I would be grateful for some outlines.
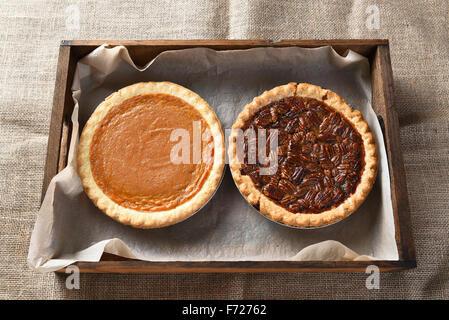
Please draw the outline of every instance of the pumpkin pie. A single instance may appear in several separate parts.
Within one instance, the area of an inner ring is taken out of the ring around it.
[[[377,159],[376,142],[367,123],[359,111],[351,109],[338,94],[315,85],[303,83],[290,83],[272,89],[257,97],[243,109],[232,127],[228,152],[231,172],[235,181],[243,196],[264,215],[270,219],[287,225],[306,228],[329,225],[350,215],[362,204],[370,192],[377,174]]]
[[[179,85],[168,82],[148,82],[136,84],[123,88],[107,97],[95,110],[87,122],[80,137],[77,159],[79,173],[85,192],[97,207],[107,215],[123,224],[139,228],[158,228],[174,224],[187,218],[200,209],[212,197],[222,178],[225,160],[224,137],[219,120],[210,105],[197,94]]]

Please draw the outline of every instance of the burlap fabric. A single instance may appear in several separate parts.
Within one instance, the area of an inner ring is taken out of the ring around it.
[[[448,104],[449,70],[448,20],[449,2],[445,1],[360,1],[353,5],[348,1],[327,3],[323,1],[201,1],[197,0],[165,2],[155,1],[46,1],[31,0],[27,1],[3,1],[0,13],[0,201],[1,218],[0,271],[0,298],[175,298],[276,298],[304,299],[309,298],[449,298],[449,108]],[[125,275],[81,275],[80,290],[66,290],[64,275],[34,273],[26,264],[30,236],[39,207],[59,43],[63,39],[275,39],[390,38],[395,88],[395,107],[398,111],[417,257],[418,268],[411,271],[381,274],[380,290],[368,290],[365,286],[366,274],[283,274]],[[375,5],[379,10],[379,28],[368,19]],[[76,18],[79,11],[79,24]]]

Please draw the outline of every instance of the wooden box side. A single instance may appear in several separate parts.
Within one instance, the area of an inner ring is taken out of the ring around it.
[[[153,262],[127,259],[108,254],[104,254],[101,261],[96,263],[86,262],[79,262],[75,264],[83,273],[110,273],[133,274],[168,273],[292,273],[299,272],[304,273],[327,272],[366,272],[367,267],[373,265],[377,266],[381,272],[387,272],[404,270],[415,267],[412,262],[380,260],[374,261],[220,261],[186,262],[179,261],[173,262]],[[65,272],[64,268],[57,272]]]
[[[371,64],[373,99],[373,108],[383,119],[386,147],[389,161],[393,208],[395,215],[396,237],[400,257],[399,261],[341,262],[264,261],[182,262],[154,262],[131,260],[111,255],[105,254],[100,262],[93,263],[81,262],[77,263],[81,272],[116,273],[154,273],[195,272],[318,272],[365,271],[367,265],[375,264],[383,271],[393,271],[416,267],[414,246],[410,228],[410,218],[405,177],[399,138],[399,125],[396,112],[393,108],[393,80],[387,40],[288,40],[277,42],[261,40],[192,40],[180,41],[172,40],[148,41],[65,41],[61,44],[59,56],[47,157],[42,194],[44,194],[51,178],[64,168],[67,162],[68,148],[70,141],[71,126],[70,115],[73,110],[73,102],[70,89],[77,61],[103,43],[127,46],[131,56],[137,64],[144,65],[163,51],[199,47],[206,47],[218,50],[229,50],[271,46],[276,47],[294,46],[311,47],[330,45],[341,54],[350,49],[368,57]]]
[[[394,213],[396,239],[400,261],[408,261],[416,266],[416,257],[410,219],[410,214],[406,178],[401,148],[399,123],[397,113],[393,105],[394,100],[393,85],[393,77],[388,44],[377,46],[371,66],[372,84],[372,104],[375,111],[381,118],[383,123],[384,135],[389,167],[392,204]]]

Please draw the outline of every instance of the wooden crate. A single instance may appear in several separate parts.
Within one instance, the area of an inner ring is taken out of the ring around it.
[[[257,47],[279,47],[296,46],[309,48],[330,45],[341,54],[350,49],[369,58],[371,66],[372,96],[372,105],[380,120],[384,134],[390,174],[392,205],[394,213],[396,240],[399,253],[399,261],[382,260],[376,261],[253,261],[159,262],[132,260],[108,254],[104,254],[100,262],[82,262],[76,263],[81,272],[98,273],[189,273],[212,272],[216,273],[235,272],[349,272],[357,271],[364,272],[367,266],[373,264],[379,267],[381,271],[389,271],[402,270],[416,267],[415,250],[412,236],[405,174],[401,149],[398,118],[393,106],[393,81],[388,40],[363,39],[361,40],[288,40],[276,42],[264,40],[188,40],[101,41],[62,41],[60,47],[46,161],[42,193],[43,196],[52,177],[66,166],[71,133],[71,115],[74,105],[71,92],[71,87],[77,62],[83,57],[102,44],[123,45],[127,47],[132,58],[137,65],[144,65],[162,51],[199,47],[205,47],[217,50],[226,50],[245,49]]]

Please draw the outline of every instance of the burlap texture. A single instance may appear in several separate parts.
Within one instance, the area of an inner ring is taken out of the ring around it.
[[[2,221],[0,251],[0,298],[175,298],[254,298],[295,299],[318,298],[449,298],[449,147],[448,64],[449,60],[448,23],[449,2],[445,1],[358,1],[353,5],[348,1],[335,2],[317,1],[177,1],[30,1],[3,1],[0,17],[0,206]],[[418,268],[411,271],[381,274],[380,290],[367,290],[365,284],[366,274],[265,274],[143,275],[82,275],[80,290],[66,290],[64,275],[34,273],[26,264],[30,236],[39,206],[51,110],[59,42],[64,39],[275,39],[390,38],[395,88],[395,107],[398,112],[417,256]],[[374,4],[380,9],[380,29],[369,30],[365,23],[369,14],[365,9]],[[79,29],[73,18],[78,9],[80,14]]]

